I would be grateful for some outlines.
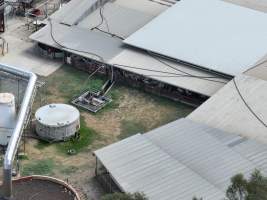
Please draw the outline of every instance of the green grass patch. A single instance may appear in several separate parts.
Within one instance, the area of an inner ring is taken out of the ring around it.
[[[85,121],[83,117],[81,117],[80,122],[80,129],[79,134],[80,132],[80,136],[78,139],[74,138],[69,140],[69,141],[58,143],[55,144],[58,150],[63,153],[67,155],[69,150],[74,150],[75,154],[76,154],[82,151],[92,143],[96,135],[97,135],[96,132],[88,127],[87,126]]]
[[[51,159],[46,159],[42,160],[38,160],[32,161],[30,163],[26,164],[22,167],[22,176],[37,175],[52,175],[53,170],[55,165],[54,166],[54,161]]]
[[[35,148],[41,150],[42,150],[49,146],[50,144],[51,146],[51,143],[41,140],[39,140],[37,144],[34,145]]]
[[[23,154],[24,155],[18,155],[18,159],[21,160],[29,160],[28,156]]]
[[[100,89],[101,87],[104,83],[105,79],[99,76],[94,76],[90,79],[88,81],[88,78],[89,74],[83,71],[77,69],[73,67],[67,65],[63,65],[61,68],[47,78],[46,81],[48,85],[48,89],[47,94],[50,95],[58,95],[60,94],[61,97],[65,98],[67,102],[75,96],[81,93],[83,90],[88,89]],[[50,91],[56,88],[59,92],[60,93],[58,94],[54,94]]]
[[[105,76],[95,75],[89,79],[88,78],[89,74],[76,68],[64,64],[61,68],[51,75],[46,79],[47,85],[48,87],[46,93],[49,96],[54,97],[59,96],[64,99],[65,99],[65,103],[69,103],[73,98],[79,95],[84,91],[88,89],[93,90],[100,90],[103,85],[107,79]],[[116,108],[118,107],[119,91],[117,87],[113,87],[108,95],[114,100],[102,110],[106,110],[105,111]],[[56,94],[53,93],[55,89],[59,92]],[[96,114],[104,113],[102,111]]]
[[[121,133],[118,137],[118,139],[124,139],[135,134],[139,133],[143,133],[147,131],[146,127],[140,122],[136,121],[128,120],[123,120],[121,123]]]
[[[74,166],[64,166],[66,167],[62,167],[60,170],[61,173],[67,175],[77,172],[79,169],[78,167]]]

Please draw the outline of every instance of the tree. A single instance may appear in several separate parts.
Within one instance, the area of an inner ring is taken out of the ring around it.
[[[129,193],[115,193],[106,195],[101,198],[101,200],[148,200],[148,198],[142,193],[137,193],[139,192],[131,194]]]
[[[227,198],[230,200],[267,200],[267,177],[264,177],[259,170],[255,170],[251,175],[249,179],[246,179],[243,174],[238,174],[231,178],[231,184],[228,188],[226,194]]]

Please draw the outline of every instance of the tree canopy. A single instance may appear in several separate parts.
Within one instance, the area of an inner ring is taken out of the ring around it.
[[[226,197],[230,200],[267,200],[267,177],[264,177],[259,170],[255,170],[248,179],[245,178],[243,174],[238,174],[231,178],[231,184],[228,188],[226,193]]]
[[[263,176],[261,172],[259,170],[255,170],[250,176],[251,177],[247,178],[242,174],[238,174],[232,177],[231,179],[231,183],[226,192],[226,200],[267,200],[267,177]],[[150,200],[142,193],[112,193],[114,194],[109,194],[102,197],[101,200]],[[202,198],[192,197],[194,198],[191,200],[205,200]]]

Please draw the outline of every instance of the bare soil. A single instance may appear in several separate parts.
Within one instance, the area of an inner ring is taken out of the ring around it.
[[[76,200],[75,195],[70,192],[67,188],[63,186],[49,181],[37,180],[33,179],[33,180],[28,179],[30,180],[24,181],[15,181],[13,184],[13,195],[12,200]]]

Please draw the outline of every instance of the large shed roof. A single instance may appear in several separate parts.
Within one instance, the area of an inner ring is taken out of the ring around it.
[[[122,40],[116,37],[113,37],[96,29],[90,30],[96,26],[102,30],[122,37],[126,37],[140,28],[162,11],[170,7],[144,0],[136,0],[136,2],[127,4],[123,1],[117,0],[113,2],[108,2],[103,5],[101,12],[105,20],[101,24],[100,7],[94,10],[90,9],[95,1],[89,1],[84,8],[79,11],[80,15],[85,17],[79,19],[74,17],[73,20],[78,22],[68,26],[66,24],[68,13],[73,13],[76,9],[76,4],[84,0],[72,0],[51,16],[52,28],[52,33],[50,24],[47,20],[47,26],[41,29],[30,36],[32,40],[76,54],[89,58],[99,60],[99,56],[103,58],[104,62],[111,64],[117,64],[116,67],[165,83],[201,94],[207,96],[211,96],[227,83],[229,80],[218,76],[209,72],[179,64],[177,62],[168,60],[161,58],[156,59],[152,57],[146,52],[131,48],[123,44]],[[89,10],[93,11],[89,14],[85,15],[81,14]],[[151,73],[151,70],[160,71]],[[149,13],[148,7],[152,8]],[[151,12],[157,10],[156,14]],[[210,78],[202,78],[204,77],[212,77]],[[132,66],[133,68],[127,67]]]
[[[267,47],[264,45],[267,41],[267,14],[219,0],[204,0],[200,1],[190,0],[186,0],[178,2],[149,23],[126,39],[125,43],[139,48],[144,49],[176,59],[191,63],[204,68],[222,73],[234,76],[239,74],[251,67],[267,53]]]
[[[33,40],[43,44],[68,51],[78,55],[91,58],[91,59],[100,60],[99,57],[103,57],[103,61],[107,61],[109,60],[122,51],[122,43],[120,39],[113,37],[111,37],[103,33],[94,32],[89,29],[80,28],[76,26],[68,26],[60,23],[56,21],[52,20],[50,25],[50,22],[43,28],[31,35],[30,38]],[[52,30],[50,29],[52,25]]]
[[[105,166],[115,180],[124,191],[129,192],[143,191],[150,199],[155,200],[161,199],[170,200],[176,199],[187,200],[191,200],[194,195],[206,199],[219,200],[224,198],[225,191],[229,183],[232,176],[238,173],[243,173],[247,175],[252,172],[255,168],[260,169],[265,175],[267,171],[266,165],[267,157],[267,147],[257,142],[233,135],[224,132],[192,121],[187,119],[181,119],[171,123],[142,135],[139,134],[104,148],[96,151],[95,154]]]
[[[111,175],[119,185],[122,190],[126,192],[131,192],[142,191],[152,200],[157,200],[162,199],[169,200],[173,200],[174,198],[184,200],[191,200],[194,195],[203,197],[208,200],[222,200],[224,196],[222,192],[202,178],[197,174],[179,162],[163,151],[142,135],[139,134],[115,144],[99,150],[94,153],[103,164],[104,164]]]
[[[149,14],[144,13],[140,11],[125,7],[115,3],[107,2],[106,4],[96,10],[79,22],[78,26],[82,28],[89,29],[96,27],[104,31],[112,33],[124,38],[128,37],[130,35],[142,27],[150,21],[154,16]],[[104,17],[105,21],[102,23],[101,15]]]
[[[267,143],[267,129],[266,125],[267,121],[267,82],[256,78],[245,75],[241,75],[235,78],[235,82],[231,81],[203,104],[196,110],[190,114],[188,118],[228,132],[241,135],[250,138],[254,138],[260,141]]]
[[[192,91],[202,95],[211,96],[217,92],[221,88],[230,80],[218,76],[211,73],[202,71],[198,69],[180,64],[176,62],[161,58],[154,55],[150,55],[149,53],[128,48],[124,48],[124,50],[118,55],[109,61],[109,63],[121,69],[152,78],[152,79]],[[205,77],[211,77],[209,78],[203,78]]]

